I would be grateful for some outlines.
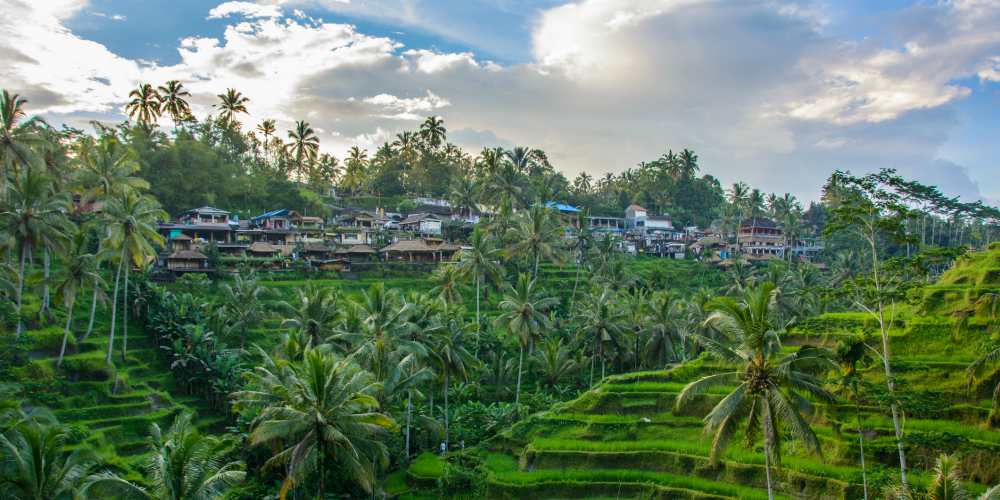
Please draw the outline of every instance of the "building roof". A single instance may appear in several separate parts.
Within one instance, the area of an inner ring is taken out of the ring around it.
[[[741,228],[752,228],[754,227],[759,228],[774,229],[778,229],[777,224],[772,220],[768,218],[760,217],[755,217],[747,220],[744,220],[741,224]]]
[[[704,247],[711,247],[724,244],[724,243],[720,238],[713,236],[707,236],[697,240],[695,244]]]
[[[255,221],[272,218],[272,217],[285,216],[289,215],[291,211],[287,209],[279,209],[271,211],[265,213],[251,218],[251,221]]]
[[[248,247],[247,251],[254,253],[276,253],[280,251],[278,247],[265,242],[254,242]]]
[[[635,211],[636,210],[647,211],[647,209],[637,204],[634,204],[634,203],[629,205],[626,209],[626,211],[631,210]]]
[[[180,250],[171,254],[168,258],[168,260],[206,260],[209,258],[200,252],[193,250]]]
[[[418,223],[424,220],[429,220],[440,221],[440,218],[435,215],[431,213],[417,213],[408,215],[405,220],[400,221],[400,224],[409,224]]]
[[[360,244],[358,245],[353,245],[349,247],[337,249],[335,253],[340,254],[374,254],[377,252],[368,245]]]
[[[440,251],[451,251],[456,252],[461,250],[461,246],[450,243],[445,242],[435,246],[433,248]]]
[[[417,239],[419,240],[399,240],[385,247],[380,250],[381,253],[394,252],[402,252],[425,253],[436,252],[440,250],[436,247],[431,247],[423,240]]]
[[[663,215],[652,215],[647,217],[647,220],[652,221],[660,221],[671,222],[672,220],[669,216]]]
[[[310,244],[305,244],[303,247],[303,251],[308,252],[329,252],[333,250],[327,246],[320,244],[312,243]]]
[[[176,235],[171,238],[170,237],[171,241],[191,241],[192,239],[191,237],[186,235],[182,233]]]
[[[298,220],[305,222],[319,222],[321,223],[325,220],[321,217],[313,216],[301,216]]]
[[[548,208],[554,209],[564,213],[578,213],[582,210],[574,206],[567,204],[553,201],[545,202],[545,206]]]
[[[209,206],[202,206],[204,207],[194,208],[186,211],[181,214],[184,215],[196,213],[217,214],[230,214],[230,212],[217,208]]]

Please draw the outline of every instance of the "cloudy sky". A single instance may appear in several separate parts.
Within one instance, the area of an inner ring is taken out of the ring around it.
[[[700,153],[702,168],[729,183],[743,179],[766,190],[815,198],[823,179],[835,168],[865,171],[888,166],[967,198],[1000,198],[1000,0],[905,1],[667,0],[273,0],[214,2],[193,0],[0,0],[0,10],[19,13],[0,17],[0,85],[29,99],[29,110],[57,123],[83,126],[91,120],[120,121],[128,92],[138,83],[181,79],[190,90],[196,115],[205,116],[222,90],[232,86],[251,98],[249,123],[275,117],[282,129],[303,118],[318,129],[323,148],[338,155],[352,145],[372,148],[431,114],[444,116],[451,140],[475,152],[485,145],[523,145],[544,148],[555,166],[567,174],[617,172],[672,149],[691,148]]]

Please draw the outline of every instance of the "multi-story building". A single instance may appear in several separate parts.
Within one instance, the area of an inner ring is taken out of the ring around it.
[[[737,235],[737,243],[740,253],[751,259],[780,258],[785,256],[786,244],[783,230],[771,219],[759,217],[756,217],[743,221]]]

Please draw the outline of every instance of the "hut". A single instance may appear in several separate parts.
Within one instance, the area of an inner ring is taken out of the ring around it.
[[[195,250],[183,249],[175,251],[167,257],[167,269],[175,273],[194,272],[205,272],[209,270],[208,263],[208,257],[200,252]]]
[[[416,240],[400,240],[388,246],[381,249],[380,252],[385,260],[390,261],[425,262],[438,262],[451,259],[460,248],[454,245],[444,243],[433,245],[422,239]]]
[[[368,245],[360,244],[337,249],[334,253],[336,257],[346,259],[351,262],[368,262],[376,259],[378,253]]]
[[[252,242],[247,249],[247,254],[252,257],[276,257],[281,253],[281,249],[277,246],[264,242],[257,241],[259,242]]]

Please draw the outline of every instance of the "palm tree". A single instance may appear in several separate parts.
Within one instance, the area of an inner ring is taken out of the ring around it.
[[[12,176],[0,213],[0,227],[7,236],[13,240],[19,255],[18,281],[16,291],[16,306],[18,315],[16,333],[18,338],[23,330],[22,305],[26,261],[38,246],[65,238],[68,221],[66,214],[70,204],[69,194],[65,192],[53,192],[53,186],[50,179],[42,173],[40,168],[23,168]]]
[[[548,208],[541,205],[535,205],[527,212],[515,229],[517,240],[508,250],[510,255],[519,255],[530,256],[534,262],[533,266],[532,279],[537,278],[539,264],[542,258],[548,260],[556,258],[557,244],[562,233],[562,229],[555,220]]]
[[[389,417],[377,412],[378,402],[374,395],[380,389],[369,374],[352,361],[315,349],[307,349],[302,362],[296,363],[273,359],[264,351],[258,348],[263,363],[250,376],[248,389],[233,394],[239,405],[258,408],[259,412],[251,424],[250,444],[255,445],[265,444],[281,450],[265,462],[265,468],[283,466],[287,472],[280,493],[282,499],[314,472],[318,480],[317,498],[324,498],[326,477],[331,459],[336,461],[345,475],[368,491],[373,489],[374,461],[387,461],[387,448],[378,438],[387,430],[395,429],[396,423]]]
[[[577,368],[577,364],[569,347],[564,343],[562,338],[554,336],[548,336],[534,353],[534,362],[540,373],[540,381],[550,388],[554,388],[571,373]]]
[[[339,299],[336,289],[309,284],[305,287],[297,289],[297,299],[294,305],[283,301],[278,304],[279,309],[286,315],[281,324],[282,328],[288,327],[298,334],[301,344],[314,347],[323,343],[328,335],[334,331],[336,322],[339,316],[337,304]],[[246,283],[248,289],[240,291],[249,292],[250,283]]]
[[[0,433],[0,456],[4,457],[7,466],[0,468],[0,485],[3,489],[5,497],[14,500],[37,500],[75,497],[74,494],[97,464],[91,452],[85,448],[67,449],[71,435],[69,429],[54,422],[40,422],[36,419],[27,418],[6,432]]]
[[[539,297],[535,287],[535,280],[530,279],[528,275],[521,273],[518,277],[516,286],[507,284],[503,299],[498,306],[500,313],[495,320],[495,325],[499,328],[505,328],[508,334],[517,339],[519,346],[519,355],[515,402],[515,406],[519,405],[519,399],[523,367],[524,348],[533,345],[535,338],[545,329],[549,327],[550,323],[546,311],[558,304],[558,299],[553,297]]]
[[[224,312],[225,320],[238,331],[240,338],[240,350],[244,349],[247,332],[257,324],[263,315],[261,300],[267,290],[259,284],[253,271],[247,275],[239,274],[234,279],[232,284],[226,283],[222,285],[222,296],[223,306],[219,309]]]
[[[470,237],[468,249],[461,251],[458,266],[463,277],[471,277],[475,282],[476,306],[476,326],[477,338],[475,351],[478,355],[479,338],[481,334],[481,317],[480,312],[481,286],[484,281],[498,282],[502,271],[498,259],[499,250],[495,248],[482,229],[476,227]]]
[[[63,256],[64,263],[57,281],[56,292],[62,299],[66,315],[66,320],[63,338],[57,363],[57,367],[61,366],[64,356],[71,329],[75,304],[78,291],[87,283],[93,283],[98,287],[101,280],[99,269],[99,263],[95,255],[88,252],[88,239],[87,231],[82,228],[76,228],[71,236],[68,250]]]
[[[967,372],[969,382],[969,386],[972,387],[978,382],[982,381],[987,372],[987,367],[1000,361],[1000,345],[989,350],[969,365]],[[1000,421],[1000,382],[998,382],[992,393],[992,407],[989,415],[988,420],[991,425]]]
[[[750,189],[748,185],[742,182],[738,182],[733,184],[727,194],[728,201],[737,215],[736,229],[733,233],[738,233],[743,221],[747,216],[746,204]]]
[[[679,154],[677,158],[680,167],[680,177],[687,179],[693,178],[699,169],[698,162],[698,156],[692,151],[685,148]]]
[[[114,135],[106,134],[95,142],[89,138],[82,139],[78,150],[80,168],[77,172],[76,182],[87,191],[87,195],[105,202],[118,190],[141,190],[150,188],[148,182],[141,178],[132,176],[141,169],[134,150],[130,147],[121,143]]]
[[[191,420],[193,415],[188,412],[177,416],[168,432],[164,434],[156,422],[150,426],[149,447],[151,454],[147,467],[146,487],[139,486],[110,473],[97,474],[90,479],[82,492],[84,498],[89,493],[102,498],[135,496],[152,500],[210,500],[223,498],[231,487],[243,481],[245,477],[244,464],[240,461],[232,461],[227,459],[236,449],[236,444],[231,438],[221,438],[201,434]]]
[[[458,208],[461,215],[467,211],[469,217],[473,216],[473,212],[477,205],[478,197],[478,186],[474,180],[468,175],[462,175],[453,179],[449,197],[453,205]]]
[[[647,360],[652,367],[661,368],[671,359],[686,360],[684,330],[680,325],[683,315],[683,304],[667,291],[657,292],[652,296],[645,323],[645,331],[648,336],[644,349]],[[677,355],[678,347],[681,352],[679,356]]]
[[[373,374],[376,381],[384,381],[389,379],[398,361],[406,354],[415,353],[419,356],[426,356],[426,349],[422,344],[408,339],[409,334],[414,325],[407,320],[413,311],[413,305],[402,301],[397,291],[385,289],[384,283],[380,282],[373,285],[363,294],[361,303],[357,305],[360,321],[360,342],[353,356],[362,366]]]
[[[157,223],[169,218],[154,198],[136,192],[122,191],[112,198],[104,212],[106,227],[105,239],[101,245],[109,251],[117,251],[119,263],[115,276],[115,284],[112,302],[112,314],[106,362],[110,364],[113,349],[116,321],[118,289],[124,267],[124,286],[125,306],[123,312],[122,360],[124,364],[127,350],[128,323],[128,296],[129,272],[132,267],[145,268],[156,253],[153,244],[162,245],[163,237],[157,232]]]
[[[433,271],[430,278],[435,285],[430,292],[434,295],[439,297],[448,304],[454,304],[462,302],[461,287],[462,289],[462,270],[457,265],[449,264],[442,264]]]
[[[269,153],[270,137],[274,135],[276,131],[276,121],[273,119],[264,119],[257,127],[257,131],[263,135],[264,139],[263,144],[265,156]]]
[[[241,93],[232,88],[227,88],[225,93],[217,95],[221,102],[213,107],[220,109],[220,119],[227,125],[232,126],[236,124],[235,117],[239,113],[247,114],[248,112],[246,105],[250,100]]]
[[[161,115],[161,97],[153,86],[147,83],[140,83],[137,88],[131,91],[128,96],[131,100],[126,107],[126,112],[130,118],[137,120],[139,124],[145,127],[151,126]]]
[[[182,122],[190,117],[191,113],[190,107],[185,98],[190,97],[191,94],[184,88],[182,83],[177,80],[170,80],[158,88],[158,92],[163,111],[170,115],[175,125],[175,129],[179,127]]]
[[[434,336],[432,358],[437,366],[443,378],[444,408],[445,449],[448,449],[449,439],[449,405],[448,392],[452,379],[457,378],[461,383],[469,380],[469,373],[478,363],[474,356],[466,349],[464,344],[468,331],[468,327],[463,318],[464,311],[455,307],[449,307],[440,315],[439,320],[442,324],[438,334]]]
[[[30,147],[39,144],[42,139],[35,131],[35,125],[40,119],[33,119],[21,124],[21,120],[26,114],[23,108],[27,101],[16,94],[10,94],[6,89],[0,92],[0,174],[6,183],[6,174],[8,170],[14,170],[18,167],[26,169],[32,156]]]
[[[299,120],[296,124],[295,130],[288,130],[288,138],[292,141],[286,146],[294,157],[296,162],[298,181],[302,183],[305,178],[305,164],[315,159],[319,149],[319,140],[314,131],[307,122]]]
[[[860,452],[860,463],[862,471],[864,498],[868,500],[868,485],[864,446],[864,434],[862,426],[861,410],[860,389],[862,378],[861,374],[858,370],[858,364],[867,359],[866,345],[861,339],[853,339],[849,341],[842,341],[836,350],[836,359],[841,369],[841,373],[837,385],[838,392],[854,401],[856,422]]]
[[[759,434],[763,434],[766,479],[769,498],[774,499],[770,464],[780,465],[782,428],[803,442],[807,450],[818,455],[822,454],[819,441],[800,411],[812,407],[801,392],[832,402],[835,397],[823,389],[821,381],[814,373],[835,367],[821,349],[804,350],[781,356],[780,336],[784,326],[776,324],[773,304],[777,290],[771,282],[746,290],[740,302],[724,296],[709,304],[712,313],[706,321],[714,325],[728,340],[720,341],[700,335],[695,338],[713,354],[725,362],[742,366],[739,370],[709,375],[687,384],[677,398],[675,404],[677,412],[684,409],[696,396],[715,386],[732,385],[737,386],[715,406],[704,419],[706,434],[714,434],[709,461],[717,463],[741,421],[746,421],[747,444],[751,445]]]
[[[958,460],[954,455],[942,454],[935,460],[934,475],[931,483],[928,488],[928,492],[930,500],[965,500],[970,497],[965,490],[962,483],[962,476]]]
[[[420,125],[420,136],[431,148],[435,149],[445,142],[447,130],[442,119],[436,116],[430,116]]]
[[[619,338],[624,331],[622,310],[615,304],[617,299],[612,291],[608,287],[604,287],[599,293],[592,293],[585,300],[578,313],[580,334],[589,337],[592,344],[592,350],[589,385],[593,385],[595,362],[598,357],[601,361],[601,375],[603,379],[605,372],[605,343],[612,343],[616,348],[621,349]]]
[[[573,291],[570,304],[570,311],[573,308],[580,279],[580,275],[587,255],[594,243],[595,239],[595,234],[593,229],[590,224],[589,215],[589,211],[583,210],[578,213],[577,220],[577,228],[576,237],[572,244],[572,250],[575,254],[576,268]]]

